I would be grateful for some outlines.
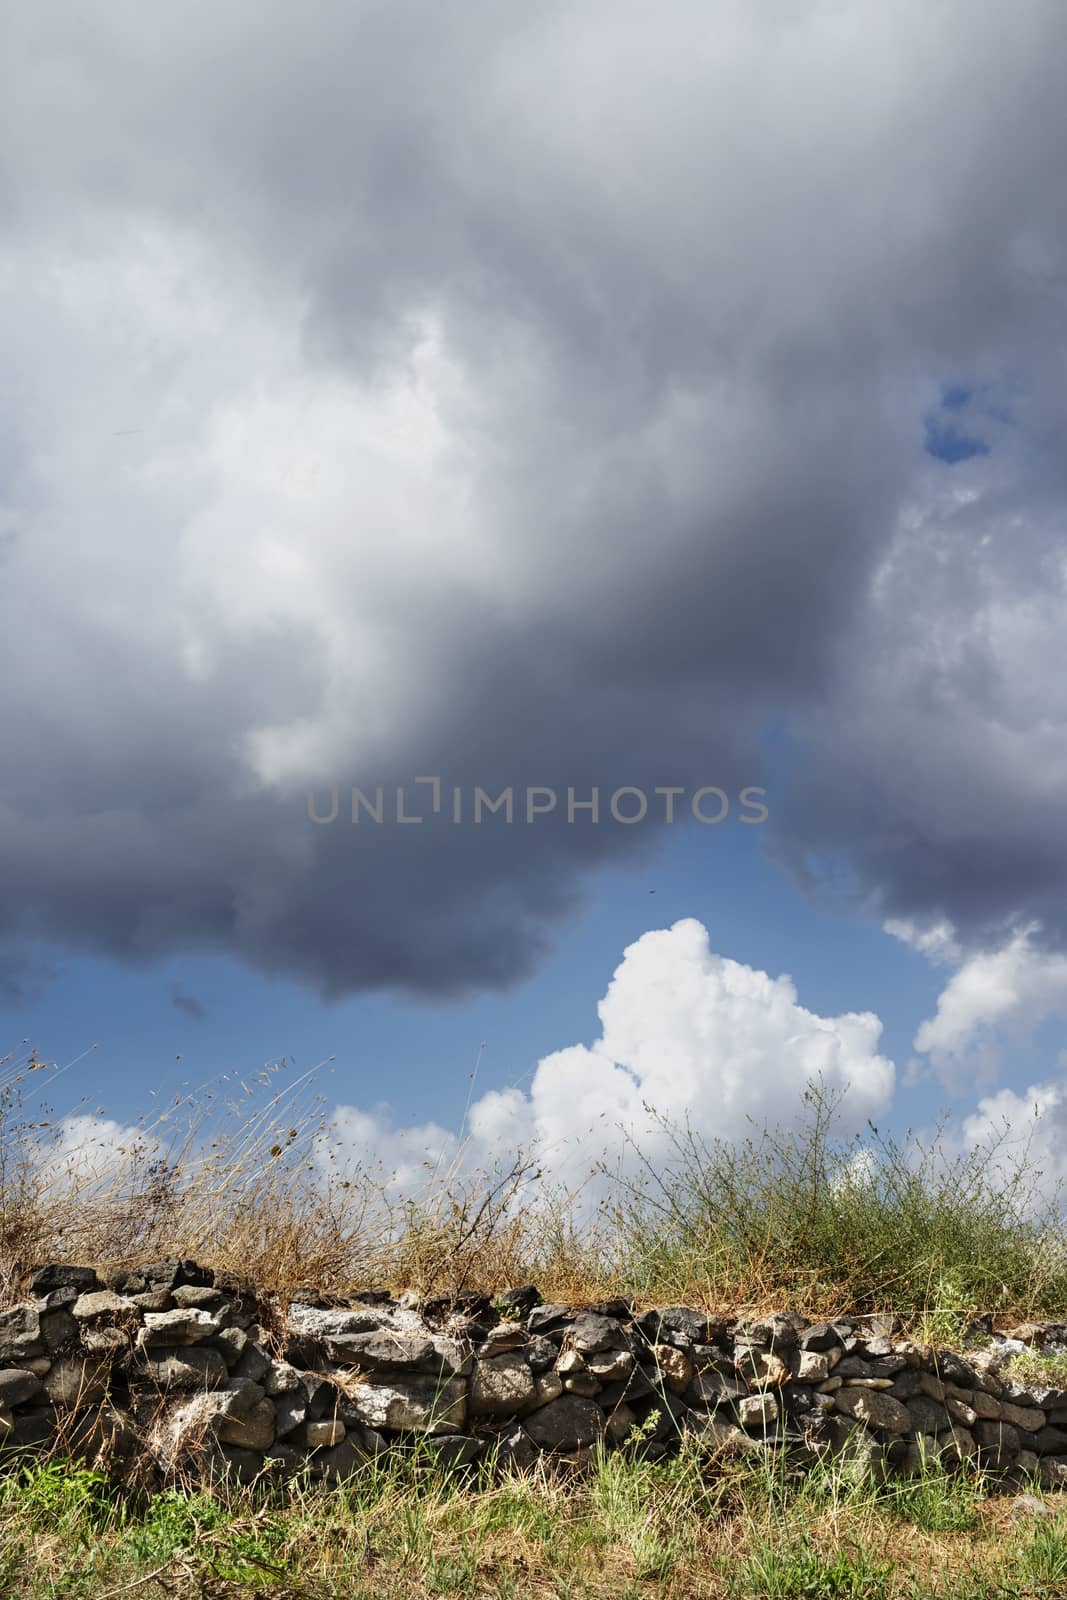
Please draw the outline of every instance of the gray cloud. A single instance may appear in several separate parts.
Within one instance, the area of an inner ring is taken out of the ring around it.
[[[774,811],[774,850],[813,887],[839,862],[856,897],[894,915],[948,914],[973,939],[1025,914],[1062,929],[1064,698],[1053,664],[1063,621],[1061,328],[1067,224],[1058,159],[1067,129],[1058,70],[1067,24],[1059,4],[807,4],[683,6],[660,18],[633,4],[504,5],[251,7],[236,0],[166,15],[120,4],[12,8],[0,195],[9,222],[0,270],[10,380],[0,401],[0,564],[8,621],[1,635],[0,938],[58,940],[140,961],[195,944],[340,992],[376,985],[447,994],[529,973],[598,865],[639,849],[637,830],[579,827],[315,829],[303,810],[309,784],[401,782],[428,771],[463,786],[760,783],[766,728],[786,726],[798,757]],[[946,382],[975,387],[991,454],[950,468],[925,456],[923,420]]]

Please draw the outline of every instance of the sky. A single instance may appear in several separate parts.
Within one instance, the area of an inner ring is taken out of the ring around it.
[[[451,12],[423,0],[187,5],[13,1],[0,21],[0,737],[0,1040],[70,1065],[70,1130],[122,1130],[151,1094],[278,1059],[320,1069],[342,1147],[402,1165],[467,1133],[482,1154],[532,1144],[564,1173],[625,1127],[656,1144],[645,1106],[730,1139],[758,1120],[791,1120],[813,1073],[842,1091],[845,1126],[935,1124],[963,1148],[997,1125],[1033,1130],[1041,1162],[1067,1176],[1067,880],[1064,477],[1067,200],[1061,180],[1067,16],[1058,0],[771,0],[649,7],[624,0],[473,1]]]

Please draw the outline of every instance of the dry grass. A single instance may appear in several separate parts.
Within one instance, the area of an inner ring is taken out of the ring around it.
[[[0,1063],[0,1299],[18,1295],[32,1266],[54,1258],[107,1268],[177,1254],[249,1277],[259,1291],[284,1297],[306,1285],[341,1296],[369,1286],[447,1295],[535,1282],[547,1298],[579,1303],[626,1292],[643,1304],[685,1303],[743,1315],[791,1306],[811,1315],[889,1310],[929,1342],[950,1343],[973,1315],[1056,1316],[1067,1306],[1067,1246],[1057,1200],[1038,1205],[1025,1147],[1008,1152],[998,1142],[956,1158],[909,1138],[895,1143],[871,1128],[863,1140],[835,1137],[836,1102],[814,1086],[800,1127],[760,1130],[742,1144],[704,1143],[688,1129],[669,1128],[668,1157],[654,1165],[633,1149],[623,1172],[600,1174],[607,1197],[596,1210],[546,1183],[531,1153],[518,1151],[493,1171],[474,1170],[462,1138],[448,1161],[428,1162],[405,1191],[382,1166],[345,1167],[313,1072],[298,1075],[282,1060],[249,1077],[226,1076],[158,1105],[120,1140],[113,1125],[91,1142],[83,1106],[55,1112],[68,1069],[45,1065],[32,1053]]]
[[[286,1296],[304,1284],[338,1296],[371,1285],[431,1294],[494,1290],[535,1277],[546,1291],[579,1298],[599,1294],[608,1280],[594,1239],[578,1237],[568,1195],[549,1195],[535,1163],[520,1152],[495,1170],[472,1172],[462,1141],[449,1163],[426,1163],[410,1193],[401,1191],[386,1168],[340,1166],[326,1108],[312,1073],[297,1075],[281,1060],[248,1077],[226,1076],[197,1087],[144,1115],[129,1136],[117,1141],[108,1127],[93,1140],[71,1138],[87,1125],[84,1104],[57,1116],[53,1105],[66,1069],[44,1063],[33,1053],[0,1060],[0,1301],[17,1297],[34,1265],[59,1259],[104,1268],[171,1256],[186,1257],[248,1277],[260,1291]]]

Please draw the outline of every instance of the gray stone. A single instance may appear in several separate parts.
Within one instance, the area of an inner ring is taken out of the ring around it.
[[[79,1324],[66,1309],[51,1310],[40,1314],[40,1331],[49,1352],[55,1354],[77,1343],[80,1335]]]
[[[336,1418],[328,1420],[324,1419],[307,1423],[305,1433],[305,1440],[309,1449],[330,1448],[340,1443],[345,1438],[346,1428],[343,1422]]]
[[[216,1337],[213,1342],[220,1351],[229,1366],[236,1366],[249,1342],[247,1332],[234,1326],[222,1330]]]
[[[501,1434],[496,1443],[496,1457],[499,1465],[521,1472],[526,1472],[532,1469],[537,1460],[537,1450],[530,1436],[521,1425],[516,1424]]]
[[[586,1357],[586,1364],[589,1372],[603,1384],[622,1380],[633,1370],[635,1363],[631,1352],[624,1349],[609,1349],[604,1351],[593,1353]],[[686,1359],[682,1352],[676,1351],[675,1354],[681,1355]]]
[[[945,1406],[925,1395],[919,1395],[907,1400],[906,1407],[910,1417],[913,1431],[921,1435],[935,1435],[948,1425],[948,1413]]]
[[[36,1307],[19,1306],[0,1314],[0,1361],[5,1365],[18,1366],[24,1358],[41,1355],[45,1348],[40,1326],[40,1315]]]
[[[170,1293],[174,1306],[182,1308],[196,1308],[214,1310],[230,1305],[229,1298],[218,1288],[187,1284],[180,1284]]]
[[[538,1386],[537,1379],[520,1351],[503,1353],[491,1359],[479,1360],[475,1365],[470,1387],[470,1416],[504,1416],[519,1413],[538,1400]]]
[[[467,1435],[458,1434],[435,1437],[426,1447],[431,1450],[435,1461],[438,1465],[447,1468],[456,1468],[468,1465],[480,1458],[485,1448],[484,1441]]]
[[[1001,1418],[1016,1428],[1030,1432],[1036,1432],[1046,1426],[1046,1414],[1037,1407],[1013,1404],[1009,1401],[1001,1401]]]
[[[569,1335],[573,1348],[584,1354],[591,1354],[617,1347],[623,1343],[622,1330],[617,1320],[589,1313],[582,1313],[576,1317],[569,1330]]]
[[[207,1346],[192,1346],[180,1349],[155,1351],[145,1362],[145,1372],[148,1378],[162,1389],[189,1390],[212,1388],[226,1382],[228,1375],[227,1365],[217,1350]]]
[[[147,1347],[192,1345],[207,1340],[221,1331],[221,1324],[216,1314],[194,1307],[178,1307],[168,1312],[144,1312],[144,1325],[138,1342]]]
[[[797,1341],[801,1349],[819,1352],[824,1352],[840,1345],[840,1340],[837,1332],[832,1325],[825,1323],[816,1323],[800,1331]]]
[[[851,1387],[845,1387],[838,1391],[835,1397],[836,1408],[845,1415],[891,1434],[906,1434],[913,1425],[911,1415],[906,1406],[885,1392]]]
[[[339,1334],[325,1340],[327,1352],[332,1360],[370,1371],[417,1371],[432,1360],[435,1353],[433,1344],[429,1338],[398,1334],[386,1329],[377,1329],[373,1331]]]
[[[438,1381],[429,1376],[413,1374],[360,1384],[347,1391],[348,1405],[361,1423],[375,1429],[447,1434],[462,1430],[466,1419],[467,1400],[465,1380],[459,1379]]]
[[[274,1408],[270,1401],[264,1399],[257,1402],[240,1416],[223,1418],[218,1427],[218,1436],[223,1443],[246,1449],[259,1451],[266,1450],[273,1443],[275,1435],[275,1419]]]
[[[1044,1455],[1055,1455],[1067,1453],[1067,1432],[1060,1428],[1048,1426],[1037,1431],[1036,1438],[1036,1447],[1039,1454]],[[0,1394],[2,1394],[2,1374],[0,1374]]]
[[[743,1427],[769,1427],[779,1419],[779,1409],[777,1401],[773,1394],[767,1393],[748,1397],[738,1402],[737,1410],[739,1420]]]
[[[532,1334],[542,1333],[560,1328],[571,1317],[571,1308],[566,1305],[553,1303],[539,1306],[532,1310],[526,1320],[527,1329]]]
[[[51,1263],[35,1269],[30,1279],[29,1292],[35,1298],[42,1298],[57,1289],[72,1287],[80,1291],[98,1288],[99,1281],[95,1271],[88,1267]]]
[[[981,1451],[999,1456],[1016,1456],[1021,1446],[1018,1431],[1011,1423],[989,1420],[979,1420],[972,1431],[976,1442]]]
[[[1012,1522],[1025,1521],[1050,1517],[1055,1518],[1057,1514],[1055,1510],[1045,1502],[1032,1495],[1024,1494],[1018,1496],[1013,1500],[1009,1509],[1009,1517]]]
[[[106,1395],[109,1376],[109,1364],[97,1358],[66,1356],[56,1361],[43,1379],[43,1388],[48,1397],[57,1408],[69,1409],[97,1404]]]
[[[0,1370],[0,1405],[8,1408],[26,1403],[42,1391],[40,1380],[34,1373],[18,1368],[8,1368]]]
[[[281,1395],[274,1402],[276,1425],[276,1435],[280,1438],[288,1436],[307,1421],[307,1399],[302,1387],[297,1391]]]
[[[603,1412],[592,1400],[575,1395],[565,1395],[532,1413],[526,1421],[526,1430],[533,1442],[546,1450],[572,1450],[591,1445],[605,1430],[605,1420]]]
[[[132,1347],[129,1335],[120,1328],[106,1326],[97,1328],[89,1327],[83,1332],[82,1343],[85,1349],[92,1353],[111,1356],[115,1358],[126,1353]]]
[[[263,1376],[263,1389],[268,1396],[273,1397],[297,1391],[301,1386],[300,1372],[287,1362],[274,1362]]]
[[[110,1290],[104,1289],[80,1294],[73,1304],[72,1313],[75,1319],[82,1322],[92,1322],[118,1316],[136,1316],[136,1309],[130,1300]]]
[[[273,1364],[271,1359],[260,1346],[249,1339],[233,1369],[234,1376],[250,1379],[255,1382],[265,1381]],[[220,1335],[215,1343],[221,1345],[224,1335]]]

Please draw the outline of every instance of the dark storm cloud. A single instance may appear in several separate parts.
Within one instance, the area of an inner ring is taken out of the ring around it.
[[[1067,120],[1058,74],[1067,21],[1059,4],[752,6],[486,5],[252,6],[235,1],[165,13],[129,4],[13,8],[0,192],[10,222],[0,285],[12,356],[0,423],[0,561],[8,623],[0,639],[2,931],[140,959],[199,944],[339,992],[378,985],[445,994],[526,974],[599,863],[647,849],[649,826],[313,826],[304,807],[309,786],[397,784],[426,773],[471,788],[760,784],[765,729],[785,725],[803,758],[789,788],[772,797],[773,846],[803,879],[831,854],[845,864],[858,897],[898,916],[950,915],[966,937],[1037,914],[1056,938],[1067,854],[1060,806],[1067,698],[1039,652],[1059,649],[1063,608],[1061,337],[1067,220],[1058,166]],[[925,420],[954,385],[991,454],[951,466],[926,454]]]

